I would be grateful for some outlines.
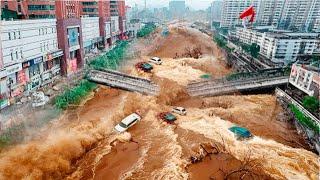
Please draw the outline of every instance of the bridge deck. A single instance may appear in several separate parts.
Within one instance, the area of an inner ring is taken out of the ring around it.
[[[288,78],[287,76],[283,76],[281,77],[252,79],[247,80],[235,81],[218,83],[207,81],[207,82],[192,84],[187,87],[187,89],[188,93],[192,96],[213,96],[226,94],[240,91],[249,90],[268,88],[286,84],[288,82]]]
[[[137,77],[127,75],[120,72],[109,70],[97,71],[99,70],[90,70],[87,77],[89,81],[96,82],[96,83],[105,85],[122,89],[130,91],[133,91],[145,94],[156,95],[159,93],[159,86],[153,83],[149,80]]]

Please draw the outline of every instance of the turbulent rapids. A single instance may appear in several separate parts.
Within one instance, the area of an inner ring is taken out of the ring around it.
[[[194,29],[172,25],[168,37],[162,37],[161,33],[157,32],[147,39],[141,39],[133,44],[130,50],[141,50],[142,56],[131,62],[147,61],[149,57],[155,55],[163,57],[163,65],[155,66],[152,73],[145,73],[135,69],[133,62],[123,67],[123,71],[133,75],[148,78],[160,85],[160,95],[155,97],[103,87],[102,86],[78,107],[68,110],[45,128],[41,136],[23,144],[14,146],[2,151],[0,157],[0,179],[207,179],[211,178],[222,179],[226,178],[237,179],[246,174],[245,179],[317,179],[319,175],[318,156],[309,150],[307,143],[303,138],[298,135],[294,127],[290,123],[273,95],[235,95],[206,98],[190,98],[186,92],[185,87],[189,82],[200,80],[202,75],[209,74],[214,77],[219,77],[229,74],[232,70],[225,67],[222,54],[209,37]],[[142,120],[123,134],[116,134],[113,130],[114,126],[123,118],[133,112],[139,112],[142,116]],[[172,106],[184,106],[188,112],[187,116],[179,116],[175,124],[170,125],[158,119],[156,114],[172,110]],[[228,129],[235,124],[248,128],[255,135],[250,140],[238,141]],[[205,53],[200,59],[186,58],[174,58],[177,53],[181,55],[187,46],[200,46]],[[191,156],[203,157],[203,161],[193,164],[189,161]],[[147,43],[153,41],[152,47]]]

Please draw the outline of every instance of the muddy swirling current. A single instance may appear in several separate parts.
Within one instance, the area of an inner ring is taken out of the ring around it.
[[[162,46],[155,53],[159,55],[166,54],[162,66],[155,66],[152,74],[145,74],[134,70],[130,73],[152,79],[161,87],[160,94],[157,98],[135,93],[100,87],[93,97],[80,107],[73,110],[68,110],[50,125],[45,135],[34,140],[3,150],[0,155],[0,179],[189,179],[193,177],[188,170],[190,163],[190,155],[197,152],[192,149],[199,149],[199,144],[203,140],[215,144],[219,144],[225,148],[223,156],[242,161],[249,155],[261,168],[266,177],[277,179],[317,179],[319,175],[319,167],[318,156],[312,152],[307,150],[306,144],[289,122],[277,120],[282,110],[272,95],[236,95],[206,98],[190,98],[185,91],[185,85],[191,81],[199,80],[201,75],[209,73],[214,76],[220,76],[230,71],[223,68],[217,59],[206,56],[197,60],[188,58],[174,59],[168,55],[174,56],[177,49],[183,51],[185,44],[174,44],[180,48],[176,49],[172,48],[166,49],[173,39],[180,38],[179,42],[183,42],[188,31],[171,31],[167,41],[161,41]],[[138,112],[143,118],[126,133],[120,134],[115,133],[113,129],[116,123],[133,112]],[[157,118],[158,113],[170,111],[172,106],[180,105],[186,107],[188,112],[187,116],[179,116],[175,124],[170,125]],[[247,128],[255,135],[250,140],[238,141],[228,129],[236,123]],[[211,40],[204,36],[192,29],[190,38],[200,38],[200,42],[211,46],[203,49],[209,53],[214,47]],[[192,39],[187,39],[186,44],[198,43]],[[189,142],[188,139],[195,139],[193,144],[184,144],[181,142]],[[202,173],[201,169],[194,173]],[[141,57],[145,59],[149,57]]]

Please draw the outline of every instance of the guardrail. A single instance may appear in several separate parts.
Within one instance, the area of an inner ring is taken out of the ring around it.
[[[306,109],[299,103],[295,100],[292,97],[282,90],[278,88],[276,88],[275,91],[276,96],[279,97],[283,97],[287,99],[287,101],[288,101],[297,107],[302,113],[308,117],[314,122],[318,124],[319,127],[320,125],[320,120],[311,113]]]

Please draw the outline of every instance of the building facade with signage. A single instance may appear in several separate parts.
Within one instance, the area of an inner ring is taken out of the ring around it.
[[[79,71],[83,67],[84,63],[84,56],[82,38],[82,34],[80,14],[80,1],[73,1],[70,0],[66,1],[56,1],[55,5],[56,7],[57,28],[58,40],[59,48],[63,50],[63,54],[64,54],[62,62],[61,67],[62,74],[68,76],[73,74]]]
[[[7,94],[10,98],[19,96],[26,91],[31,91],[47,84],[47,80],[52,81],[54,76],[60,74],[60,57],[64,54],[56,56],[55,53],[61,51],[58,47],[57,33],[56,28],[56,19],[38,19],[36,20],[8,21],[2,21],[1,35],[3,67],[2,70],[1,87],[1,93]],[[55,69],[59,71],[52,75],[52,70]]]
[[[83,42],[84,52],[85,54],[92,53],[97,53],[98,51],[98,44],[103,40],[100,36],[99,21],[99,17],[82,17],[81,19],[81,23]]]
[[[304,66],[296,64],[293,64],[292,67],[289,79],[290,84],[291,84],[306,94],[306,95],[313,96],[319,99],[320,91],[319,86],[320,88],[320,81],[319,68],[312,67],[308,66]]]

